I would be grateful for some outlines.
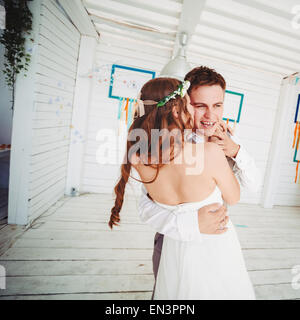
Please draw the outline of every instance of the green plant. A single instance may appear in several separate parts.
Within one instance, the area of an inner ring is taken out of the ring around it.
[[[25,43],[26,37],[30,35],[32,28],[32,14],[28,7],[28,2],[33,0],[4,0],[4,5],[6,12],[6,27],[1,36],[0,41],[5,47],[5,59],[3,72],[5,75],[5,79],[8,86],[12,91],[12,110],[14,107],[14,97],[16,77],[22,70],[28,71],[31,55],[25,51]]]

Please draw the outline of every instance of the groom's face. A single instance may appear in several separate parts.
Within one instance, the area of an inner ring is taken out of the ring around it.
[[[205,136],[210,136],[214,134],[215,128],[215,123],[222,120],[224,107],[223,105],[225,92],[219,85],[215,85],[209,86],[201,86],[192,90],[190,94],[191,105],[194,107],[194,127],[198,129],[203,129]]]

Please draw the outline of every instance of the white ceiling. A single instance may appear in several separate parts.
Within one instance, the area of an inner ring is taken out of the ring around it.
[[[176,52],[176,32],[187,29],[191,36],[187,52],[188,60],[192,61],[204,57],[214,58],[219,60],[285,76],[300,71],[300,29],[292,28],[292,21],[295,15],[291,13],[293,7],[300,4],[299,0],[180,0],[81,0],[100,35],[123,36],[139,42],[146,41],[148,45],[167,51],[170,56]]]

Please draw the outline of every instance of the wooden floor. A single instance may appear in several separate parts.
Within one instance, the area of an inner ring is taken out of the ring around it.
[[[59,201],[34,223],[32,227],[24,231],[24,227],[2,226],[0,230],[0,241],[8,240],[11,233],[18,237],[7,244],[0,257],[0,264],[6,268],[6,290],[0,290],[0,299],[150,299],[154,281],[152,270],[152,256],[154,232],[147,226],[140,223],[137,212],[138,200],[132,197],[127,199],[122,214],[122,225],[111,232],[107,224],[113,197],[106,195],[86,194],[75,198],[64,198]],[[292,267],[298,265],[300,270],[300,207],[276,207],[272,209],[263,209],[256,205],[245,205],[241,204],[230,208],[230,216],[237,229],[247,267],[256,291],[257,299],[300,299],[300,290],[293,289],[291,283],[293,278]]]

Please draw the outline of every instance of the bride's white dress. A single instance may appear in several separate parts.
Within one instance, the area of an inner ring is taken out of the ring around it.
[[[213,235],[203,234],[199,234],[199,238],[192,241],[184,241],[174,240],[164,235],[164,237],[154,296],[154,300],[160,300],[164,299],[171,300],[186,300],[190,299],[201,300],[211,300],[226,299],[243,300],[241,299],[251,300],[255,299],[255,293],[248,274],[243,257],[239,241],[234,227],[229,217],[228,228],[226,233]],[[206,199],[199,202],[194,202],[186,203],[175,206],[166,205],[158,203],[161,206],[170,209],[175,209],[179,206],[183,210],[183,214],[188,211],[198,209],[206,205],[217,202],[223,204],[221,192],[217,186],[214,191]]]

